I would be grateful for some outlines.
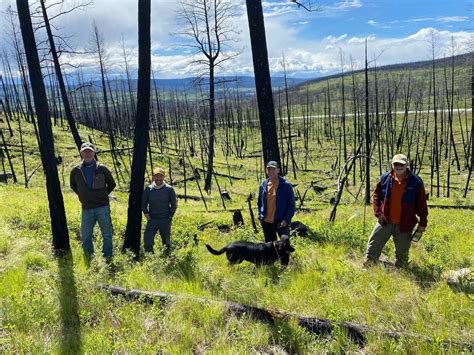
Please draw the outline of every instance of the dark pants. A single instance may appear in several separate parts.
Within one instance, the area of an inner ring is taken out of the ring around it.
[[[277,233],[280,237],[283,235],[290,235],[290,229],[288,225],[285,227],[280,228],[278,227],[278,223],[268,223],[262,220],[261,223],[264,235],[265,241],[265,242],[276,241],[277,239]]]
[[[155,235],[159,231],[164,247],[170,248],[171,221],[172,220],[166,219],[150,219],[147,224],[144,234],[144,248],[145,252],[153,252],[154,243]]]

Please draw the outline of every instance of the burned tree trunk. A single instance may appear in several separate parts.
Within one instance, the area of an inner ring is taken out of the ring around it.
[[[68,230],[63,200],[55,158],[53,136],[48,105],[45,87],[43,81],[33,29],[29,9],[28,0],[17,0],[17,9],[28,66],[31,85],[33,90],[33,95],[38,123],[40,139],[40,152],[45,175],[51,221],[52,232],[53,236],[53,248],[57,251],[69,251],[70,249]]]
[[[151,0],[138,0],[138,18],[139,30],[138,29],[139,55],[138,89],[137,100],[137,112],[134,136],[134,146],[128,208],[128,216],[125,239],[123,249],[131,249],[136,256],[139,256],[141,229],[141,213],[142,193],[144,186],[144,177],[146,165],[146,157],[149,134],[150,85],[151,57],[150,22],[151,4]]]
[[[471,157],[469,167],[469,171],[464,192],[463,197],[466,197],[469,189],[469,185],[473,169],[474,171],[474,54],[471,54],[471,62],[472,60],[471,67],[471,138],[470,136],[471,146],[470,153]]]
[[[370,199],[371,195],[370,186],[370,170],[371,148],[371,142],[369,120],[369,94],[368,71],[367,46],[367,40],[366,38],[365,55],[365,204],[369,206],[371,202]]]
[[[262,143],[263,156],[265,163],[271,160],[277,161],[281,165],[278,143],[273,100],[269,67],[264,21],[262,6],[261,0],[246,0],[247,11],[251,42],[254,71],[259,115]]]
[[[215,109],[215,82],[214,73],[215,65],[213,60],[210,60],[209,69],[209,133],[208,154],[207,165],[207,169],[204,189],[209,193],[211,189],[212,178],[213,172],[214,148],[215,137],[215,122],[216,118]]]

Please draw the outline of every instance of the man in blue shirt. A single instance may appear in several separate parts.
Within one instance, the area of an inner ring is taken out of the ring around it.
[[[261,223],[266,242],[277,240],[277,233],[279,236],[286,235],[290,235],[289,225],[295,212],[295,198],[292,185],[286,180],[279,175],[280,169],[278,163],[274,161],[269,161],[266,166],[266,171],[268,178],[263,181],[260,186],[258,200],[258,217]]]

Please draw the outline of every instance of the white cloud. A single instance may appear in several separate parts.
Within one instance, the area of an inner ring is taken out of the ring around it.
[[[324,40],[332,44],[333,44],[337,43],[341,41],[347,37],[347,34],[343,34],[343,35],[336,37],[331,35],[324,38]]]
[[[362,7],[360,0],[344,0],[346,1],[339,2],[332,6],[329,6],[334,9],[345,10],[349,9],[358,8]]]
[[[296,7],[293,5],[289,4],[285,1],[286,2],[271,2],[263,1],[262,4],[262,8],[264,12],[264,16],[266,17],[277,16],[297,11]]]
[[[350,44],[361,44],[365,43],[366,39],[369,43],[369,41],[373,41],[376,39],[375,35],[371,35],[367,37],[353,37],[349,39],[348,39],[347,43]]]
[[[440,16],[436,17],[426,17],[403,20],[403,22],[408,23],[426,22],[431,21],[439,22],[443,23],[456,22],[464,22],[469,20],[469,17],[465,16]]]
[[[317,33],[313,37],[302,34],[309,28],[308,15],[302,11],[293,12],[295,7],[285,1],[275,2],[264,1],[267,44],[272,74],[279,74],[282,68],[283,53],[286,57],[288,73],[294,76],[305,75],[309,76],[318,73],[329,73],[340,70],[340,50],[342,49],[346,58],[352,56],[356,65],[363,62],[366,36],[362,34],[339,33],[320,38]],[[121,40],[123,35],[132,72],[136,75],[137,61],[137,19],[136,2],[128,0],[96,0],[95,5],[84,11],[78,11],[55,21],[65,34],[75,34],[73,40],[78,49],[86,48],[91,31],[91,21],[95,18],[100,29],[103,33],[109,55],[107,66],[110,73],[124,74],[124,63]],[[373,57],[383,52],[377,62],[380,65],[430,59],[429,43],[432,32],[435,36],[438,53],[444,53],[451,45],[451,36],[455,40],[458,47],[458,53],[466,52],[473,35],[464,31],[441,31],[436,29],[436,24],[445,28],[444,21],[449,18],[440,16],[438,21],[404,37],[382,38],[373,33],[368,36],[369,46],[369,56]],[[175,13],[178,2],[169,0],[152,0],[152,63],[156,76],[160,78],[182,77],[195,75],[201,70],[190,64],[191,59],[188,53],[178,43],[179,39],[171,35],[176,29]],[[238,2],[241,10],[234,23],[241,30],[240,41],[234,49],[244,48],[240,56],[223,64],[216,74],[253,74],[253,69],[247,18],[243,0],[233,0]],[[97,59],[92,55],[70,55],[62,59],[74,64],[80,64],[85,72],[97,75]],[[340,1],[329,10],[333,13],[340,12],[361,7],[363,3],[356,1]],[[5,35],[0,33],[0,47],[5,46]],[[380,25],[374,18],[366,23],[371,26]],[[415,22],[429,21],[428,18],[408,20]],[[1,0],[3,9],[5,1],[14,5],[14,0]],[[291,10],[291,15],[277,16],[277,15]]]
[[[468,21],[469,18],[465,16],[442,16],[444,17],[439,17],[435,20],[438,22],[461,22]]]

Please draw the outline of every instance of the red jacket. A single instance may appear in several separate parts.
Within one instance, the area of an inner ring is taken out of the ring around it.
[[[419,226],[427,227],[427,219],[428,213],[425,190],[422,179],[415,175],[408,169],[408,173],[405,191],[402,198],[401,218],[399,226],[401,232],[407,232],[413,230],[418,222],[417,215],[419,218]],[[380,223],[384,225],[390,222],[389,200],[393,182],[393,178],[389,172],[382,175],[377,185],[373,195],[373,205],[375,217],[378,217]]]

